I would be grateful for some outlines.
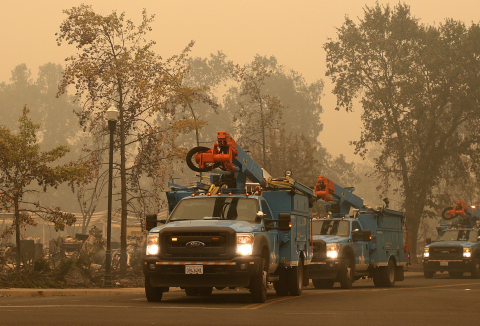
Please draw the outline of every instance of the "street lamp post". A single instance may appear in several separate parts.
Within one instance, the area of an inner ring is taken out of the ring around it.
[[[109,155],[109,169],[108,192],[108,202],[107,225],[107,239],[106,258],[105,271],[104,282],[103,287],[112,287],[111,264],[112,259],[111,248],[111,232],[112,210],[112,190],[113,168],[113,153],[114,133],[119,113],[118,109],[112,106],[106,111],[108,122],[108,127],[110,132]]]

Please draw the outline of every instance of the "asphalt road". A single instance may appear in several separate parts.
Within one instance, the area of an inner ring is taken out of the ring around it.
[[[376,288],[371,281],[362,280],[355,283],[351,290],[342,290],[337,286],[330,290],[318,290],[308,286],[300,297],[278,297],[273,290],[269,290],[267,302],[260,304],[252,304],[249,292],[244,290],[215,290],[210,297],[187,297],[184,292],[176,289],[165,294],[161,303],[148,303],[142,289],[118,289],[107,291],[75,292],[44,293],[42,297],[20,296],[9,296],[8,292],[0,290],[0,325],[136,325],[370,325],[478,325],[480,320],[480,311],[478,307],[478,299],[480,295],[480,279],[473,279],[467,276],[455,280],[443,274],[427,280],[419,273],[407,273],[405,281],[399,282],[392,288]]]

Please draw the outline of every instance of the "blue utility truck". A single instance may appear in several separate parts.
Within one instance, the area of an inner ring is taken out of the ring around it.
[[[272,180],[259,166],[226,132],[219,132],[213,148],[195,147],[187,154],[187,165],[194,171],[204,173],[212,172],[208,189],[200,183],[190,188],[173,185],[167,195],[170,213],[166,220],[157,220],[157,215],[147,215],[146,224],[149,231],[143,269],[145,277],[145,292],[148,301],[161,301],[163,293],[171,287],[181,287],[190,296],[211,294],[213,287],[219,288],[248,287],[254,302],[266,302],[267,282],[273,282],[277,295],[301,295],[303,286],[309,283],[307,270],[312,255],[310,231],[309,205],[314,194],[313,190],[287,177]]]
[[[480,212],[477,207],[468,205],[462,201],[458,200],[456,206],[447,208],[443,211],[442,216],[445,221],[441,221],[437,227],[438,237],[436,241],[432,242],[430,238],[426,238],[426,243],[423,255],[423,265],[425,278],[432,278],[438,272],[448,272],[450,277],[461,277],[465,272],[470,273],[473,278],[480,278]]]
[[[325,210],[329,215],[324,218],[315,218],[312,222],[313,256],[309,268],[309,275],[315,288],[332,288],[335,282],[339,282],[342,288],[351,288],[354,281],[366,277],[372,278],[375,286],[380,287],[393,287],[396,281],[404,281],[404,271],[409,263],[408,236],[405,226],[404,213],[386,208],[370,208],[365,206],[361,198],[353,194],[353,188],[342,188],[323,176],[319,176],[318,181],[314,189],[317,198],[326,201]]]

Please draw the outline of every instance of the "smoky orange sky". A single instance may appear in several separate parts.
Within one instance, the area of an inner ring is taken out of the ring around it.
[[[321,117],[324,127],[320,140],[330,153],[336,156],[343,153],[349,161],[359,161],[348,142],[359,138],[361,129],[361,107],[356,107],[353,113],[335,111],[336,98],[330,93],[334,85],[325,77],[325,53],[321,46],[330,38],[336,38],[336,28],[342,25],[346,15],[357,21],[357,17],[363,17],[363,7],[376,5],[374,0],[337,0],[333,1],[315,0],[172,0],[130,1],[122,0],[82,1],[60,0],[0,0],[0,82],[8,82],[15,66],[25,63],[32,73],[32,78],[36,78],[39,66],[49,62],[64,64],[65,57],[76,53],[76,47],[63,44],[57,47],[55,34],[66,15],[61,11],[84,3],[92,6],[95,12],[107,15],[114,10],[126,13],[126,17],[140,23],[142,9],[146,7],[147,13],[156,15],[152,31],[146,37],[157,42],[155,51],[165,58],[178,53],[192,40],[196,42],[191,55],[195,57],[206,57],[218,51],[224,52],[230,60],[240,64],[250,62],[256,54],[276,57],[279,63],[302,74],[309,83],[321,79],[326,83],[322,103],[324,112]],[[463,21],[469,26],[472,21],[476,23],[480,21],[480,4],[478,0],[411,0],[404,2],[411,6],[411,13],[424,24],[438,24],[448,18]],[[396,5],[397,1],[379,1],[380,4]]]

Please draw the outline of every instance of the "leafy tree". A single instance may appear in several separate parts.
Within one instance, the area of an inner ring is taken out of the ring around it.
[[[270,74],[265,82],[265,92],[269,95],[280,99],[282,104],[282,122],[287,134],[298,135],[303,134],[310,142],[314,146],[321,147],[318,141],[319,136],[323,128],[320,118],[323,111],[321,104],[321,97],[324,86],[323,80],[318,80],[312,83],[307,83],[302,75],[278,63],[277,59],[273,56],[269,57],[257,55],[254,60],[262,63],[270,69]]]
[[[278,132],[273,132],[268,138],[270,143],[269,146],[271,153],[269,160],[271,163],[271,168],[267,171],[274,177],[284,176],[286,170],[292,171],[292,177],[297,181],[313,187],[317,179],[319,172],[320,164],[316,157],[317,148],[311,145],[307,137],[303,134],[295,135],[289,134],[287,137],[285,130],[283,129]]]
[[[356,152],[365,155],[369,145],[379,143],[382,147],[381,154],[375,159],[375,166],[378,173],[385,177],[384,187],[390,179],[399,180],[405,201],[406,224],[410,234],[410,246],[413,257],[416,257],[416,243],[418,227],[425,208],[433,205],[433,190],[442,178],[445,165],[451,162],[448,158],[459,157],[478,162],[479,156],[477,146],[479,138],[480,111],[478,105],[480,98],[480,59],[480,25],[472,24],[468,29],[463,23],[449,19],[437,26],[422,25],[411,15],[409,5],[399,4],[392,9],[389,5],[377,5],[364,8],[364,17],[357,23],[348,18],[338,30],[336,40],[329,40],[324,46],[327,53],[327,74],[335,84],[333,92],[337,97],[337,105],[352,111],[355,96],[360,96],[364,112],[362,118],[364,126],[360,140],[355,142]],[[462,165],[448,165],[449,169],[463,169]],[[474,163],[473,168],[479,169]]]
[[[58,98],[56,96],[58,85],[61,79],[63,72],[63,68],[59,65],[51,63],[47,63],[39,67],[39,72],[35,81],[31,77],[31,73],[25,64],[21,64],[15,67],[10,78],[10,83],[4,83],[0,84],[0,110],[5,113],[2,116],[2,121],[8,128],[16,128],[18,117],[21,113],[22,108],[26,103],[29,107],[31,119],[38,122],[42,125],[38,131],[39,135],[39,143],[41,147],[47,148],[56,147],[64,142],[68,141],[70,145],[75,145],[78,131],[80,131],[74,111],[75,105],[71,103],[72,98],[66,94]]]
[[[17,253],[17,272],[20,268],[21,256],[20,227],[24,225],[37,225],[32,216],[37,216],[47,221],[54,223],[56,230],[63,230],[66,225],[72,225],[75,221],[75,216],[70,213],[62,212],[59,207],[43,207],[38,203],[26,202],[26,195],[37,191],[30,188],[31,183],[35,181],[42,187],[44,192],[50,187],[56,188],[61,183],[68,182],[72,187],[82,181],[88,174],[88,164],[79,165],[70,163],[64,165],[52,166],[52,164],[67,154],[70,150],[64,145],[60,145],[49,151],[41,152],[37,142],[36,133],[40,128],[40,124],[34,124],[27,116],[29,110],[25,107],[19,122],[19,133],[13,133],[3,125],[0,125],[0,173],[0,204],[7,210],[14,208],[14,220],[11,227],[4,232],[15,233]]]
[[[200,128],[205,134],[212,130],[213,126],[221,125],[223,130],[229,129],[228,126],[230,121],[224,118],[224,111],[218,103],[217,93],[218,91],[218,86],[228,78],[226,68],[231,62],[226,62],[226,57],[221,51],[215,55],[211,54],[209,58],[189,58],[187,62],[189,67],[187,76],[184,80],[184,85],[198,90],[195,102],[185,101],[181,109],[184,113],[186,118],[192,118],[197,122],[200,117],[200,121],[207,121],[211,127],[206,130],[203,123],[195,128],[197,146],[200,146],[201,133]],[[214,133],[218,132],[218,128],[213,130]]]
[[[41,125],[37,132],[38,144],[42,150],[56,147],[62,144],[67,144],[71,150],[69,156],[73,157],[80,154],[81,146],[80,138],[81,130],[74,112],[75,105],[71,103],[72,97],[67,94],[57,98],[56,94],[63,71],[62,66],[51,63],[47,63],[39,67],[38,75],[34,79],[25,64],[21,64],[15,67],[8,83],[0,83],[0,112],[2,112],[2,123],[12,130],[17,128],[18,118],[22,113],[22,109],[26,104],[30,110],[29,117]],[[62,184],[54,193],[46,194],[40,193],[39,200],[46,206],[52,205],[62,197],[62,208],[66,210],[73,210],[77,206],[68,186]],[[58,163],[68,163],[68,157],[62,157]]]
[[[351,187],[355,186],[359,184],[361,180],[356,169],[356,165],[352,162],[347,162],[344,155],[340,154],[338,157],[332,158],[327,155],[328,160],[325,162],[325,166],[323,167],[322,172],[323,173],[336,183],[344,187]]]
[[[273,154],[273,146],[277,148],[282,145],[275,146],[275,142],[288,141],[296,142],[301,138],[307,141],[306,147],[316,148],[315,159],[324,161],[325,152],[318,140],[322,127],[320,116],[322,109],[320,102],[323,82],[319,80],[311,84],[306,83],[302,75],[279,64],[274,56],[268,57],[257,55],[251,63],[241,67],[237,65],[230,65],[230,72],[236,84],[231,85],[224,99],[225,110],[233,113],[233,120],[236,132],[235,133],[239,143],[250,151],[258,160],[267,171],[277,168],[273,166],[271,160],[279,160],[278,155],[285,155],[285,153],[279,153]],[[282,169],[292,169],[292,167],[282,167]],[[294,175],[299,175],[297,170]]]
[[[183,81],[188,71],[186,59],[193,42],[188,45],[182,53],[166,60],[155,54],[152,49],[155,42],[145,40],[146,35],[151,29],[150,24],[155,16],[150,16],[143,10],[141,23],[136,27],[132,21],[125,19],[125,13],[118,14],[114,12],[105,16],[95,13],[90,6],[82,5],[63,11],[68,17],[62,22],[57,40],[60,45],[64,41],[70,44],[75,44],[79,52],[75,55],[67,58],[67,65],[58,94],[63,94],[70,85],[75,85],[77,98],[82,104],[82,109],[77,112],[81,125],[85,130],[92,131],[96,126],[105,124],[105,111],[112,105],[116,106],[120,113],[117,130],[116,145],[120,151],[121,229],[121,256],[120,263],[122,272],[126,271],[126,223],[128,210],[138,203],[143,206],[143,200],[150,195],[142,189],[141,176],[152,177],[155,184],[154,192],[160,191],[171,170],[171,162],[183,152],[174,144],[178,135],[192,130],[199,124],[190,119],[174,120],[175,108],[179,105],[187,106],[204,90],[183,86]],[[153,125],[157,116],[157,124]],[[134,211],[142,210],[142,206]]]
[[[104,189],[108,183],[108,169],[106,168],[107,164],[102,164],[102,160],[106,154],[108,146],[103,136],[102,131],[100,127],[100,131],[94,132],[90,138],[87,147],[89,148],[91,164],[91,178],[86,180],[79,185],[77,192],[77,198],[82,216],[82,233],[86,234],[91,219],[101,201],[105,196],[102,195]]]
[[[263,62],[254,60],[252,63],[242,66],[233,64],[230,68],[230,73],[239,86],[230,88],[225,100],[225,106],[229,111],[234,112],[233,119],[237,129],[237,141],[253,153],[260,153],[259,157],[262,166],[268,170],[272,166],[267,161],[268,147],[267,140],[269,133],[280,129],[281,125],[282,111],[283,105],[278,97],[272,96],[265,92],[266,88],[265,83],[272,73],[272,69]]]

